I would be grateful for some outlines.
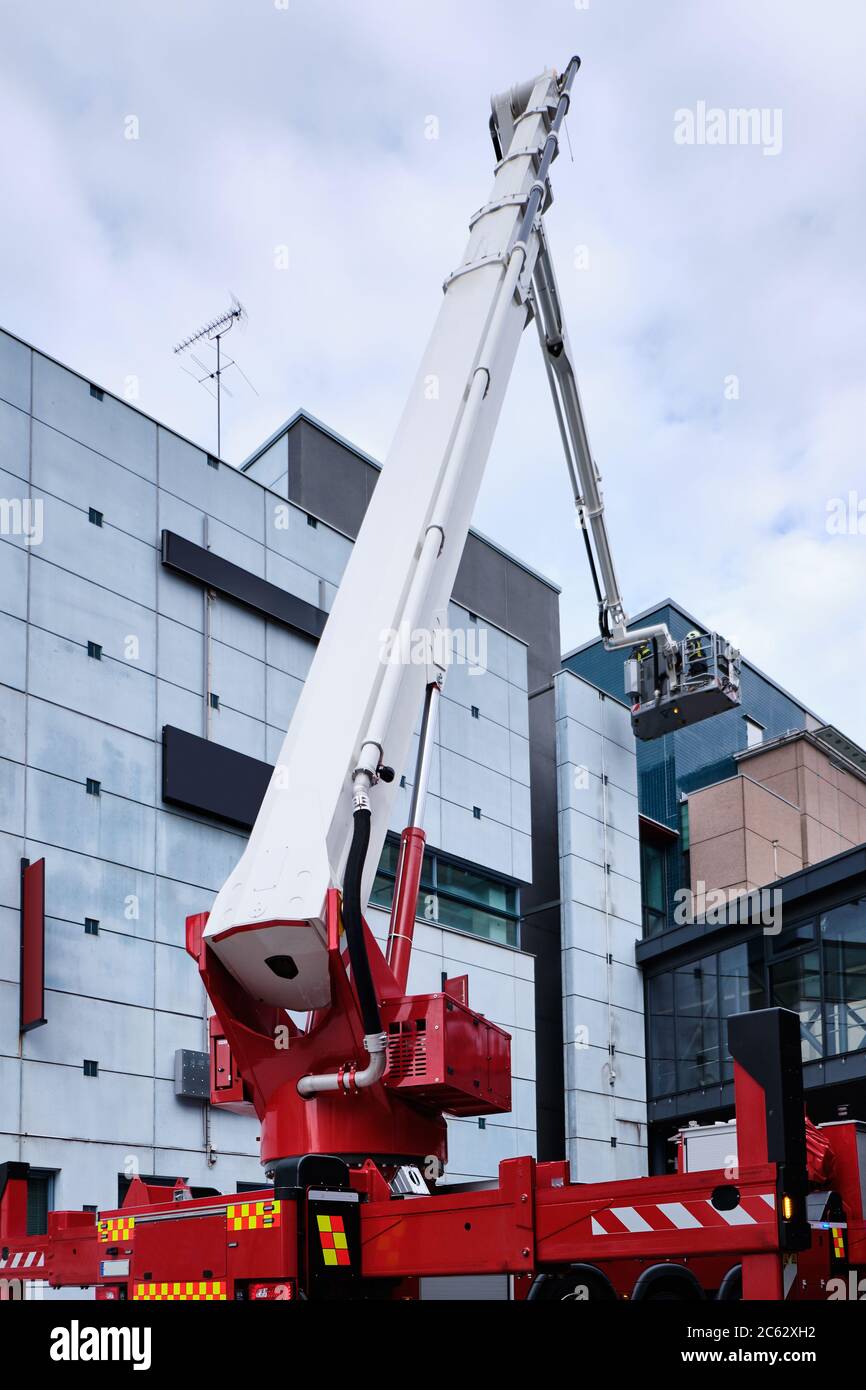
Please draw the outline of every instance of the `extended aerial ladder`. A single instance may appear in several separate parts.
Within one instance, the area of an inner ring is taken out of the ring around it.
[[[179,1185],[174,1198],[197,1220],[175,1239],[176,1220],[140,1182],[120,1212],[100,1218],[98,1241],[85,1216],[57,1224],[57,1237],[75,1245],[72,1266],[57,1241],[45,1254],[59,1284],[63,1269],[94,1283],[88,1241],[108,1247],[100,1285],[127,1292],[189,1281],[204,1259],[189,1229],[208,1234],[207,1270],[222,1269],[222,1286],[252,1298],[256,1279],[301,1278],[309,1293],[321,1279],[406,1279],[413,1274],[501,1270],[524,1274],[569,1258],[563,1202],[592,1247],[597,1193],[571,1188],[563,1163],[535,1168],[531,1158],[504,1165],[495,1192],[431,1191],[423,1173],[447,1160],[445,1115],[483,1115],[511,1109],[510,1038],[469,1006],[466,977],[446,981],[436,994],[408,995],[408,972],[424,844],[423,816],[439,696],[449,658],[448,605],[497,420],[523,330],[534,318],[541,339],[576,502],[597,589],[602,637],[610,648],[648,647],[633,713],[637,733],[654,735],[737,702],[737,654],[713,636],[713,650],[725,649],[725,681],[675,641],[664,624],[630,629],[609,548],[598,472],[591,454],[543,219],[551,200],[549,178],[579,61],[573,57],[561,76],[550,70],[494,99],[491,125],[497,159],[491,196],[473,216],[464,260],[445,282],[442,305],[244,853],[208,912],[187,919],[187,942],[211,1000],[213,1100],[252,1106],[261,1122],[261,1160],[274,1186],[240,1204]],[[389,825],[397,772],[405,768],[417,715],[423,711],[409,826],[403,831],[387,946],[380,949],[362,916]],[[756,1214],[752,1250],[769,1259],[766,1287],[776,1288],[779,1218],[769,1198],[778,1179],[773,1156],[758,1144],[749,1181]],[[226,1235],[257,1228],[265,1244],[247,1247]],[[389,1203],[406,1198],[417,1221],[394,1217]]]
[[[650,689],[637,693],[636,726],[650,710],[656,721],[690,722],[739,698],[735,654],[729,650],[726,684],[707,671],[688,689],[682,652],[665,625],[629,629],[608,540],[597,470],[591,454],[543,218],[551,200],[549,178],[579,61],[573,57],[561,77],[550,71],[494,99],[491,126],[497,157],[493,190],[471,219],[469,241],[462,263],[445,281],[443,302],[244,854],[215,901],[203,934],[209,954],[259,1006],[313,1013],[332,1002],[327,911],[329,891],[342,884],[345,927],[369,1063],[356,1067],[352,1083],[357,1092],[375,1085],[384,1074],[386,1045],[367,959],[362,915],[389,823],[395,772],[403,772],[419,708],[425,711],[415,792],[421,803],[438,698],[447,662],[447,610],[482,474],[523,329],[534,316],[538,325],[577,504],[598,593],[602,636],[611,648],[649,646]],[[345,1083],[328,1071],[304,1081],[303,1095],[314,1106]],[[404,660],[404,645],[392,639],[403,632],[428,637],[427,661]],[[402,957],[406,924],[391,935],[389,964]]]

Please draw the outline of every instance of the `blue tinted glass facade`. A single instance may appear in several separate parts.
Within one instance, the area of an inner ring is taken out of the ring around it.
[[[687,728],[678,729],[657,740],[636,744],[640,813],[674,830],[679,830],[679,803],[685,794],[735,776],[738,769],[733,755],[747,747],[746,716],[763,726],[765,741],[805,727],[806,710],[744,661],[741,684],[741,706]],[[627,652],[606,651],[600,640],[564,659],[564,666],[620,700],[624,700],[623,665]],[[693,618],[669,602],[640,617],[640,624],[665,622],[675,639],[682,640],[696,624]],[[688,879],[679,843],[667,850],[667,884],[669,896]]]

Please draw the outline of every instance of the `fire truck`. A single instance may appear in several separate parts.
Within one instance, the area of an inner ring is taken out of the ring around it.
[[[490,444],[523,330],[536,324],[607,646],[626,650],[635,734],[646,739],[737,705],[740,657],[718,634],[704,634],[685,651],[664,625],[630,627],[609,546],[598,470],[591,453],[544,220],[552,201],[549,176],[580,61],[573,57],[561,74],[550,70],[493,98],[491,124],[496,163],[491,195],[472,217],[465,258],[446,280],[441,308],[246,847],[210,910],[187,919],[185,943],[209,997],[212,1102],[252,1108],[261,1124],[262,1188],[239,1196],[195,1189],[180,1177],[170,1191],[135,1179],[118,1210],[51,1213],[46,1237],[26,1235],[27,1165],[9,1162],[0,1169],[0,1278],[92,1289],[101,1300],[411,1299],[425,1276],[508,1274],[517,1298],[561,1298],[785,1297],[800,1258],[818,1247],[810,1215],[798,1019],[779,1009],[739,1016],[728,1023],[736,1074],[737,1166],[591,1185],[572,1182],[567,1162],[503,1161],[496,1179],[465,1185],[430,1180],[447,1163],[447,1116],[483,1116],[511,1110],[510,1037],[470,1005],[467,976],[446,980],[438,993],[406,993],[425,838],[423,820],[439,697],[448,664],[439,641]],[[402,833],[387,944],[380,948],[363,916],[391,815],[396,770],[405,767],[419,713],[421,726],[409,824]],[[830,1136],[840,1175],[836,1200],[848,1228],[845,1265],[862,1254],[861,1149],[841,1128]],[[394,659],[382,635],[406,631],[428,635],[427,660]]]
[[[7,1299],[27,1280],[94,1290],[98,1300],[164,1301],[414,1299],[423,1276],[509,1274],[514,1298],[530,1301],[614,1301],[785,1300],[855,1298],[866,1296],[866,1125],[846,1120],[806,1133],[798,1017],[789,1011],[769,1008],[729,1019],[736,1097],[735,1153],[728,1125],[683,1133],[677,1173],[589,1185],[571,1182],[566,1162],[504,1161],[495,1180],[428,1188],[416,1166],[397,1155],[307,1153],[269,1163],[271,1181],[259,1190],[232,1196],[193,1189],[181,1178],[170,1190],[133,1179],[121,1208],[99,1212],[50,1212],[47,1236],[26,1235],[28,1164],[0,1164],[0,1280]],[[402,1023],[440,1033],[411,1081],[399,1065],[384,1075],[389,1099],[403,1094],[422,1120],[438,1121],[443,1103],[460,1114],[499,1108],[507,1101],[507,1069],[487,1050],[482,1021],[448,988],[443,994],[408,998],[396,993],[385,1006],[391,1057],[404,1050]],[[720,1167],[705,1167],[706,1153],[694,1154],[701,1135],[711,1139]],[[346,981],[340,947],[334,947],[334,977]],[[334,1101],[349,1108],[355,1099],[350,1087]],[[348,1029],[361,1026],[355,1010],[343,1018]]]

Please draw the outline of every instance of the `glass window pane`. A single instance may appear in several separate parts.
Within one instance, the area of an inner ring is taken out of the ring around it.
[[[516,886],[477,871],[470,870],[441,859],[430,851],[424,855],[416,912],[416,918],[480,935],[485,938],[513,946],[518,944],[519,898]],[[389,839],[385,844],[370,898],[371,906],[386,910],[391,908],[399,862],[400,842]],[[458,893],[467,901],[456,898]],[[442,888],[450,890],[440,894]]]
[[[394,879],[386,877],[377,872],[370,898],[370,906],[390,910],[394,889]]]
[[[678,968],[675,973],[677,1072],[679,1090],[686,1090],[716,1083],[720,1080],[720,1034],[716,958],[711,956]]]
[[[820,918],[820,927],[823,941],[826,1042],[827,1055],[837,1055],[866,1049],[866,898],[831,910]]]
[[[666,892],[665,851],[658,846],[647,841],[641,841],[641,874],[644,934],[649,936],[664,929],[666,913]]]
[[[448,890],[505,913],[516,912],[516,891],[514,886],[487,876],[480,872],[465,868],[440,859],[437,864],[437,885],[440,890]]]
[[[688,852],[690,848],[689,817],[689,808],[687,800],[683,800],[679,804],[680,846],[681,852],[684,854]]]
[[[825,940],[841,941],[842,940],[866,944],[866,898],[861,898],[852,902],[841,905],[820,916],[820,927],[821,933]]]
[[[823,1054],[823,1034],[821,1010],[821,985],[818,951],[809,951],[774,964],[770,971],[771,1005],[790,1009],[799,1014],[801,1022],[802,1058],[804,1062],[814,1060]]]
[[[439,892],[436,896],[438,908],[438,923],[477,935],[489,940],[513,946],[517,944],[517,922],[467,903],[462,903]]]
[[[649,979],[648,987],[650,1066],[649,1070],[650,1090],[653,1097],[668,1095],[676,1091],[676,1063],[673,997],[673,977],[670,972]]]
[[[763,1006],[763,990],[760,941],[752,941],[728,949],[720,953],[718,958],[719,990],[721,1020],[722,1078],[729,1081],[733,1075],[733,1063],[729,1053],[727,1041],[727,1020],[733,1014],[752,1011]]]
[[[775,957],[795,947],[808,945],[815,941],[815,919],[810,918],[793,925],[782,931],[777,935],[772,935],[768,937],[771,952]]]
[[[389,873],[393,876],[396,872],[399,848],[399,843],[388,838],[384,844],[379,864],[379,871]]]

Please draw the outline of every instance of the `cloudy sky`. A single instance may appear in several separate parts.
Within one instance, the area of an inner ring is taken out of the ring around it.
[[[866,8],[847,1],[758,0],[402,0],[84,0],[0,1],[0,122],[4,191],[0,246],[1,324],[119,394],[136,378],[141,408],[213,449],[214,403],[179,367],[171,346],[239,295],[250,317],[231,345],[258,394],[229,377],[222,454],[237,463],[301,404],[377,457],[384,457],[440,300],[442,279],[461,259],[468,217],[489,191],[488,93],[581,53],[565,152],[553,168],[555,199],[548,221],[627,605],[632,613],[669,594],[740,643],[743,651],[829,721],[866,743],[866,468],[864,464],[866,87],[862,79]],[[475,519],[478,527],[561,584],[564,647],[594,635],[595,612],[534,333],[523,343]],[[765,143],[678,144],[676,112],[699,107],[766,109]]]

